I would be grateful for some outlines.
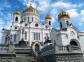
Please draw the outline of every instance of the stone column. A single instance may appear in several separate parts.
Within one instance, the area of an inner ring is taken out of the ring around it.
[[[15,44],[11,43],[9,45],[8,51],[9,53],[13,53],[14,51],[14,45]]]
[[[59,48],[57,47],[59,47],[56,42],[54,45],[54,53],[58,53],[59,52]]]

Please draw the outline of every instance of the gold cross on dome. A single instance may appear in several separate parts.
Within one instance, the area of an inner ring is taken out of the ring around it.
[[[50,10],[48,10],[47,15],[50,15]]]
[[[32,6],[32,4],[34,1],[35,0],[30,0],[30,6]]]
[[[32,3],[30,1],[30,6],[32,6]]]
[[[61,5],[60,8],[63,13],[64,9],[63,11],[64,7],[64,6]]]
[[[16,10],[18,10],[19,6],[15,6]]]

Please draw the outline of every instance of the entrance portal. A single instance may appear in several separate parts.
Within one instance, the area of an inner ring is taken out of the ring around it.
[[[37,54],[40,50],[40,48],[38,44],[36,44],[35,47],[35,52],[37,52]]]

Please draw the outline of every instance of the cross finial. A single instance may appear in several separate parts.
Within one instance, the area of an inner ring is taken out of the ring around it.
[[[34,1],[35,0],[30,0],[30,6],[32,6],[32,4]]]
[[[48,10],[47,15],[50,15],[50,10]]]
[[[19,6],[15,6],[16,10],[18,10]]]
[[[32,3],[30,1],[30,6],[32,6]]]
[[[64,6],[62,6],[60,7],[62,12],[64,11],[63,8],[64,10]]]
[[[63,11],[65,10],[61,9],[62,12],[65,12]]]

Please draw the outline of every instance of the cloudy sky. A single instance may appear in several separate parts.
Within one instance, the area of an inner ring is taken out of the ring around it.
[[[13,13],[15,10],[19,10],[22,14],[23,10],[25,10],[28,6],[29,8],[29,6],[32,1],[32,6],[38,10],[39,12],[40,17],[40,21],[44,21],[45,19],[46,14],[50,13],[49,14],[51,15],[53,22],[52,20],[53,24],[54,29],[55,28],[59,28],[59,23],[58,22],[57,15],[61,12],[62,8],[63,10],[68,12],[70,14],[71,20],[70,20],[73,25],[77,27],[80,31],[84,31],[84,0],[0,0],[0,32],[2,28],[8,28],[9,30],[12,20],[13,22]]]

